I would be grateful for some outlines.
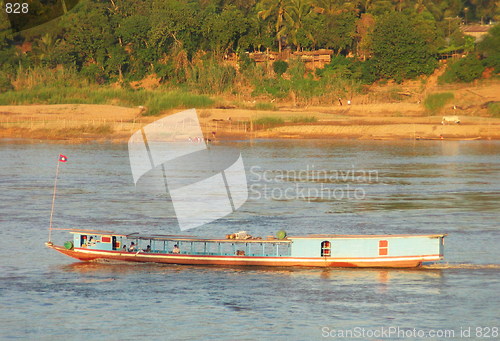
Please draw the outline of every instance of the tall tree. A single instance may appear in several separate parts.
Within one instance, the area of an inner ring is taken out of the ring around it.
[[[154,0],[151,18],[151,24],[152,28],[150,38],[150,43],[157,48],[159,57],[163,53],[167,53],[172,48],[178,49],[180,47],[185,48],[191,55],[198,50],[201,43],[201,25],[205,20],[201,17],[201,13],[196,4],[177,0],[171,0],[167,1],[159,0]]]
[[[424,39],[427,43],[431,49],[431,52],[435,52],[439,48],[445,45],[445,41],[444,39],[445,33],[442,26],[439,28],[434,17],[429,11],[424,10],[423,12],[419,13],[414,13],[412,17],[412,23],[416,30]]]
[[[335,50],[337,55],[343,52],[346,53],[353,45],[356,32],[356,16],[354,12],[344,11],[338,14],[330,15],[323,15],[320,19],[322,23],[318,31],[314,32],[319,46]]]
[[[265,21],[259,19],[257,15],[252,15],[247,17],[248,31],[239,39],[238,43],[240,51],[249,51],[252,49],[255,51],[259,51],[263,47],[269,47],[273,46],[274,38],[273,39],[274,32],[273,28],[268,25]]]
[[[386,14],[379,18],[372,36],[372,44],[374,56],[373,61],[379,76],[386,78],[392,78],[399,81],[405,78],[412,78],[421,74],[428,74],[432,72],[438,63],[432,54],[432,50],[417,27],[414,26],[410,17],[400,12]]]
[[[486,65],[490,67],[494,67],[496,72],[500,74],[500,23],[491,28],[486,36],[479,44],[478,49],[485,58]]]
[[[300,43],[298,39],[298,35],[302,33],[302,35],[310,37],[310,32],[306,32],[304,29],[304,23],[308,16],[310,16],[312,11],[312,2],[309,0],[289,0],[285,8],[286,8],[284,16],[291,38],[291,42],[295,45],[298,52],[300,49]]]
[[[357,45],[356,43],[357,53],[358,57],[365,61],[372,53],[371,38],[372,33],[375,27],[375,18],[371,14],[367,13],[363,13],[360,18],[356,23],[356,37]]]
[[[486,23],[492,20],[500,14],[499,4],[498,0],[469,0],[469,1],[474,12],[474,16],[481,21],[482,24]]]
[[[314,0],[313,5],[316,12],[327,15],[334,15],[339,14],[349,9],[353,10],[357,5],[357,1],[353,1],[331,0]]]
[[[52,34],[46,33],[40,38],[36,42],[32,51],[39,63],[43,64],[48,62],[61,40],[56,38]]]
[[[108,10],[104,4],[91,1],[87,1],[82,3],[73,11],[62,17],[62,25],[65,31],[64,38],[65,44],[77,57],[77,62],[80,67],[87,63],[94,63],[103,68],[108,54],[107,49],[111,48],[117,41],[113,34],[112,27],[109,23]]]
[[[282,39],[284,36],[286,31],[286,27],[284,21],[286,9],[286,5],[288,4],[289,0],[263,0],[260,4],[261,8],[258,13],[259,18],[266,20],[269,19],[274,23],[275,36],[278,43],[278,49],[280,53],[282,50]]]
[[[234,6],[228,6],[220,13],[215,13],[207,18],[203,26],[203,31],[204,37],[209,48],[211,50],[217,55],[221,55],[227,53],[231,48],[235,50],[238,48],[238,44],[240,37],[249,29],[249,23],[242,12]]]
[[[1,10],[0,13],[0,50],[4,49],[9,47],[9,42],[12,38],[12,32],[11,27],[7,13],[5,11]],[[2,9],[3,9],[3,1],[0,0],[0,5],[2,5]]]

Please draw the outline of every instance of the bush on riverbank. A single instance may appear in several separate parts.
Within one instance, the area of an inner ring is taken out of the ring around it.
[[[454,94],[447,92],[443,93],[437,93],[428,95],[424,101],[424,105],[427,110],[431,113],[434,114],[436,113],[445,106],[448,102],[454,98]]]
[[[494,103],[490,103],[488,106],[488,111],[492,116],[496,118],[500,118],[500,102],[496,102]]]
[[[312,123],[317,122],[317,118],[314,116],[300,116],[296,117],[293,117],[289,120],[293,123]]]
[[[265,128],[269,128],[281,125],[283,125],[285,122],[283,118],[274,116],[266,116],[253,120],[254,129]]]
[[[474,54],[469,54],[468,56],[457,61],[449,65],[448,66],[445,72],[438,80],[442,83],[467,82],[471,82],[481,76],[485,68],[483,62]]]
[[[263,102],[257,102],[255,105],[255,110],[268,110],[272,111],[277,110],[277,108],[273,103]]]

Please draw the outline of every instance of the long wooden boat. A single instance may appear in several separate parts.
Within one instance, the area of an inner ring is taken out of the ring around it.
[[[82,261],[113,261],[148,262],[176,264],[249,266],[275,266],[338,267],[397,267],[402,268],[419,267],[425,262],[434,262],[443,259],[445,234],[417,235],[339,235],[321,234],[301,236],[288,236],[282,234],[279,239],[274,237],[263,239],[254,238],[248,239],[213,239],[188,236],[124,234],[119,234],[107,231],[87,230],[72,230],[73,239],[57,246],[51,242],[45,243],[48,247]]]
[[[431,140],[450,141],[470,141],[479,140],[482,138],[480,137],[442,137],[428,138],[416,137],[415,140]]]

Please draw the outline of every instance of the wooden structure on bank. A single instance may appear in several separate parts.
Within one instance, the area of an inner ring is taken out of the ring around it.
[[[476,42],[477,42],[481,41],[488,32],[491,27],[493,27],[493,25],[481,25],[475,24],[477,25],[465,25],[461,26],[461,31],[466,35],[474,37]]]
[[[294,58],[300,58],[304,63],[306,68],[312,70],[320,68],[324,68],[326,64],[330,63],[333,50],[325,49],[318,50],[312,51],[296,51],[292,52],[289,48],[280,53],[271,51],[261,52],[257,52],[249,53],[249,57],[254,60],[257,64],[268,63],[272,63],[277,60],[281,60],[288,61]]]

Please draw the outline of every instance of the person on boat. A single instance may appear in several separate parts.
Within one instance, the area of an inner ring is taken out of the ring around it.
[[[142,250],[145,252],[151,252],[151,246],[149,245],[147,245],[146,249]]]
[[[180,253],[180,249],[177,244],[175,244],[172,252],[178,254]]]
[[[133,242],[132,241],[128,251],[131,252],[135,251],[136,249],[135,243]]]
[[[124,249],[122,250],[126,252],[127,251],[127,247],[126,244],[124,244],[122,249]]]

